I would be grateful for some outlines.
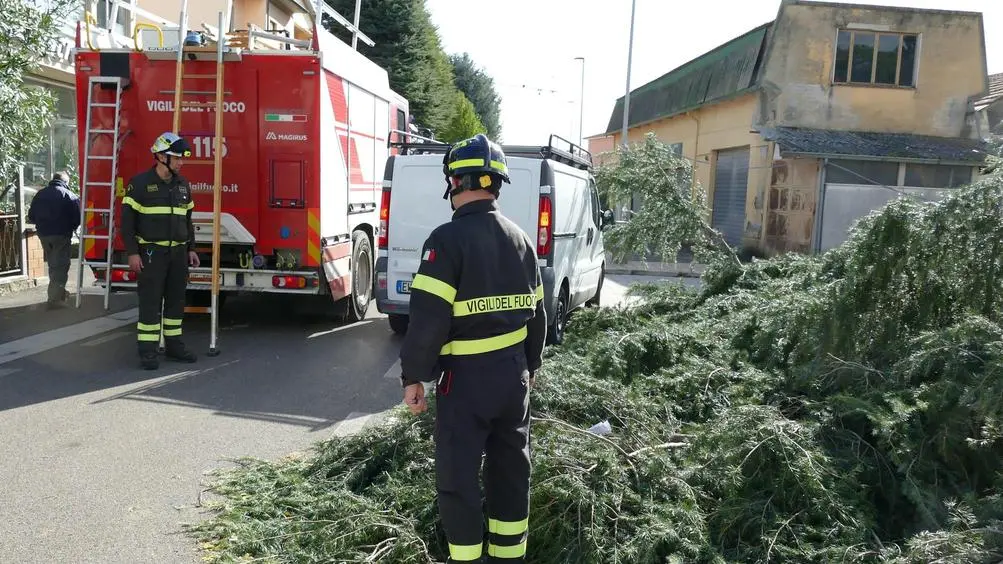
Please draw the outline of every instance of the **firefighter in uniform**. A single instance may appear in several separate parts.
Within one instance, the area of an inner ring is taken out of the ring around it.
[[[158,137],[151,148],[155,162],[155,166],[131,178],[122,201],[121,220],[121,235],[126,247],[129,267],[138,274],[137,290],[139,299],[138,346],[141,364],[144,369],[153,370],[159,367],[157,352],[162,328],[165,344],[165,357],[184,362],[196,362],[196,356],[186,349],[181,338],[189,266],[199,267],[199,259],[196,253],[192,213],[194,207],[189,182],[179,174],[184,158],[191,155],[191,146],[183,139],[168,131]]]
[[[452,146],[443,159],[447,185],[444,199],[449,198],[454,212],[452,220],[434,230],[423,246],[420,266],[411,286],[410,323],[400,352],[405,402],[415,415],[427,409],[423,382],[436,381],[436,468],[439,511],[447,537],[451,562],[524,562],[528,532],[530,469],[529,434],[529,389],[540,366],[547,324],[535,245],[519,227],[500,213],[496,202],[502,182],[509,182],[506,160],[501,148],[481,134]],[[479,475],[484,452],[488,545],[484,552],[484,520]]]

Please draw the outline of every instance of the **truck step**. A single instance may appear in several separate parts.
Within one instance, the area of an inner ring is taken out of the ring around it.
[[[211,314],[212,310],[212,307],[196,306],[186,306],[184,309],[184,313],[203,314]]]

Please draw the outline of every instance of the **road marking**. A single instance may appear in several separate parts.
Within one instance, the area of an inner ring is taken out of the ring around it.
[[[332,437],[346,437],[358,433],[371,423],[377,423],[388,415],[388,411],[376,413],[356,412],[352,412],[336,426],[332,433]]]
[[[318,332],[312,334],[307,337],[309,339],[314,339],[314,338],[331,334],[360,326],[369,324],[373,322],[372,320],[364,320],[352,324],[334,328],[330,330]]]
[[[104,336],[93,339],[82,344],[82,346],[91,347],[134,334],[132,332],[122,331],[118,331]]]
[[[4,364],[82,340],[138,322],[138,308],[133,308],[128,310],[37,334],[0,345],[0,364]]]
[[[384,378],[390,380],[395,380],[399,381],[401,373],[401,362],[399,358],[392,367],[385,373]]]

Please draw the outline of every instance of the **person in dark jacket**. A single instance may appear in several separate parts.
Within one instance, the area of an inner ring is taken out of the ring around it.
[[[71,259],[72,236],[80,224],[80,214],[79,197],[70,190],[68,185],[69,177],[65,172],[58,172],[46,187],[39,191],[32,200],[27,216],[28,222],[34,224],[43,250],[43,255],[48,267],[49,280],[48,291],[48,306],[51,308],[64,306],[68,295],[66,287]]]
[[[195,247],[195,239],[192,215],[195,206],[188,180],[179,174],[185,158],[191,156],[191,148],[186,140],[170,132],[165,132],[156,139],[151,149],[155,162],[154,166],[136,175],[130,180],[122,200],[121,233],[131,270],[138,273],[139,320],[137,326],[138,351],[142,368],[153,371],[159,367],[157,352],[161,331],[165,342],[165,356],[169,359],[190,363],[196,361],[196,356],[185,347],[182,338],[182,326],[189,267],[198,267],[200,263]]]
[[[529,433],[530,429],[529,390],[542,361],[547,322],[542,300],[544,294],[534,242],[516,224],[502,215],[496,202],[503,182],[510,182],[503,149],[482,135],[453,145],[443,159],[447,186],[445,195],[455,210],[452,221],[435,228],[423,246],[420,266],[411,286],[409,327],[400,353],[405,402],[415,415],[427,409],[423,383],[438,380],[436,406],[435,457],[439,510],[449,547],[450,562],[483,562],[484,532],[479,473],[483,454],[488,518],[487,562],[524,563],[527,547],[530,474]]]

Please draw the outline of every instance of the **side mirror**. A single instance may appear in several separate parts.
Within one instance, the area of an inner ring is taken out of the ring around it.
[[[615,225],[615,217],[612,210],[607,209],[602,213],[601,228],[605,229],[614,225]]]

